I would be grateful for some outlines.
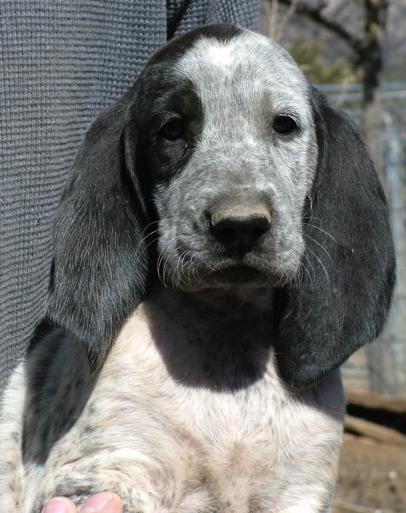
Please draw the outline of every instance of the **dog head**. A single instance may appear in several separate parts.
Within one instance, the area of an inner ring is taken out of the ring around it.
[[[158,248],[161,258],[163,279],[179,288],[189,289],[219,287],[234,288],[240,280],[240,287],[286,283],[297,274],[304,248],[302,232],[302,213],[305,199],[311,188],[317,165],[317,142],[308,85],[296,65],[285,51],[262,36],[233,29],[209,28],[190,35],[167,46],[153,58],[138,81],[137,100],[130,110],[130,117],[138,127],[138,167],[143,170],[142,181],[148,185],[148,201],[153,204],[159,224]],[[188,42],[189,48],[179,53],[179,46]],[[179,55],[175,62],[172,57],[178,50]]]
[[[142,298],[150,272],[157,272],[164,283],[187,292],[222,291],[242,293],[272,287],[277,291],[278,313],[275,347],[280,373],[287,383],[297,386],[311,385],[340,364],[355,350],[376,337],[383,325],[389,307],[394,278],[394,259],[385,198],[370,160],[351,122],[328,106],[324,99],[312,89],[290,56],[280,46],[257,34],[229,26],[209,26],[175,39],[153,56],[131,90],[93,123],[74,163],[71,181],[63,197],[55,229],[55,249],[48,316],[88,344],[92,353],[101,359],[122,323]]]

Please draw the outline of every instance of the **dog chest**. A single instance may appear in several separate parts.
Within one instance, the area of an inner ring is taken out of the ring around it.
[[[69,366],[64,351],[54,361],[53,375],[60,377],[59,387],[54,394],[55,409],[49,402],[44,423],[52,427],[65,411],[74,421],[68,430],[57,436],[46,457],[43,467],[26,467],[30,490],[39,508],[54,495],[71,496],[80,506],[90,494],[105,490],[117,491],[131,512],[153,513],[157,512],[198,513],[202,511],[245,513],[279,511],[286,504],[296,504],[305,492],[319,497],[321,482],[327,491],[333,485],[341,433],[342,398],[338,373],[333,375],[314,390],[295,396],[287,392],[278,377],[269,346],[260,340],[264,333],[261,326],[249,325],[246,334],[241,326],[223,341],[216,330],[214,338],[205,330],[206,318],[199,322],[189,316],[170,311],[151,310],[142,305],[125,324],[96,380],[88,390],[71,386],[82,374],[76,356]],[[84,406],[71,411],[68,404],[79,402],[81,395],[87,397]],[[212,343],[208,353],[203,344]],[[67,406],[61,409],[60,399]],[[62,346],[68,352],[73,350]]]
[[[325,455],[337,444],[340,437],[340,422],[323,408],[323,403],[330,404],[332,383],[320,388],[315,395],[310,392],[300,397],[293,397],[285,390],[276,373],[271,353],[261,375],[247,385],[234,389],[215,390],[203,385],[195,376],[199,374],[197,362],[188,356],[189,341],[181,339],[182,329],[169,334],[167,324],[158,329],[141,307],[127,323],[116,342],[104,367],[88,404],[75,428],[86,454],[97,451],[99,464],[120,469],[120,473],[131,477],[132,484],[139,483],[137,499],[143,504],[154,496],[159,508],[165,506],[192,511],[204,508],[246,513],[273,501],[300,467],[308,469],[318,464],[317,455]],[[174,359],[163,341],[156,339],[162,335],[171,341],[178,336],[178,358]]]

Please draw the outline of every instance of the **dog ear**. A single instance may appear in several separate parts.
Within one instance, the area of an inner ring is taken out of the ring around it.
[[[348,119],[331,108],[320,94],[313,91],[314,114],[317,134],[319,155],[318,169],[303,217],[303,233],[306,247],[299,279],[281,291],[284,307],[279,323],[277,339],[275,343],[279,369],[284,380],[295,388],[312,385],[341,364],[357,349],[376,338],[382,329],[389,310],[395,278],[395,258],[385,197],[372,163],[356,131]]]
[[[131,311],[140,301],[146,284],[147,266],[146,246],[141,242],[146,222],[145,204],[135,165],[136,128],[129,115],[129,105],[136,94],[135,87],[128,94],[112,107],[100,115],[90,127],[75,159],[70,181],[63,195],[55,225],[54,236],[54,253],[49,296],[48,318],[55,324],[68,330],[88,346],[91,360],[95,365],[101,362],[121,324]]]

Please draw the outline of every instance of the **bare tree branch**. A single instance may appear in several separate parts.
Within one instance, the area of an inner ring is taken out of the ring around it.
[[[279,0],[268,0],[267,4],[269,7],[268,15],[269,21],[269,25],[268,34],[270,38],[277,42],[281,39],[285,27],[293,14],[294,14],[296,6],[299,0],[292,0],[289,8],[284,10],[285,12],[281,15],[279,7]]]
[[[363,102],[364,106],[373,104],[377,97],[379,89],[380,77],[383,66],[383,53],[382,42],[385,30],[389,5],[389,0],[362,0],[365,17],[364,30],[360,38],[346,29],[344,25],[327,16],[323,12],[326,6],[325,2],[321,0],[316,7],[310,5],[305,0],[268,0],[274,8],[279,4],[288,8],[288,14],[293,10],[297,14],[306,17],[316,24],[326,29],[346,43],[352,50],[352,59],[355,66],[363,71]]]
[[[379,87],[380,76],[383,66],[383,57],[382,41],[386,27],[387,15],[389,4],[388,0],[364,0],[365,16],[365,36],[362,51],[360,54],[360,61],[363,67],[364,73],[364,99],[365,103],[372,102],[377,88]]]
[[[326,4],[322,3],[316,7],[312,7],[302,1],[288,0],[279,0],[280,4],[284,5],[290,8],[294,7],[297,14],[304,16],[327,29],[349,45],[355,54],[359,56],[362,54],[363,44],[363,40],[345,29],[343,26],[333,20],[326,17],[322,12]]]
[[[278,40],[277,36],[278,14],[278,4],[279,0],[271,0],[270,3],[270,24],[269,33],[270,37],[276,41]]]
[[[281,38],[283,33],[284,29],[292,15],[295,13],[297,4],[299,0],[292,0],[290,6],[287,11],[285,15],[281,20],[279,24],[278,35],[278,40]]]

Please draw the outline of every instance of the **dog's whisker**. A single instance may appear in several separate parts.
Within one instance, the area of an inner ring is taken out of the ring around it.
[[[316,244],[323,250],[333,264],[333,260],[330,254],[321,243],[317,241],[313,238],[310,236],[306,234],[303,234],[304,236],[305,237],[312,241]]]
[[[163,284],[167,287],[168,286],[167,277],[169,262],[170,255],[167,253],[170,251],[171,247],[175,245],[176,243],[181,237],[180,235],[176,235],[168,240],[165,245],[161,250],[158,257],[157,262],[157,271],[158,277]],[[162,275],[160,271],[161,266],[162,268]],[[173,278],[172,281],[173,284]]]
[[[303,261],[302,265],[302,269],[305,271],[309,278],[311,284],[312,284],[314,279],[310,273],[310,272],[307,268],[306,264]]]
[[[307,222],[307,226],[311,227],[318,230],[322,232],[329,237],[336,243],[338,244],[337,240],[329,233],[325,230],[315,225],[308,223]]]
[[[310,277],[310,274],[309,276],[311,283],[314,283],[316,277],[316,273],[314,268],[307,254],[307,249],[303,252],[303,256],[306,260],[310,268],[312,273]]]
[[[182,257],[180,271],[181,269],[182,273],[179,273],[179,287],[183,282],[186,286],[188,285],[187,276],[186,269],[185,271],[186,265],[185,259],[188,252],[189,251],[185,250]]]
[[[310,252],[310,253],[318,262],[322,268],[326,277],[327,282],[330,280],[329,275],[325,266],[315,251],[314,251],[309,248],[306,249]]]
[[[184,252],[184,260],[188,259],[184,263],[184,268],[185,272],[184,272],[187,285],[190,286],[192,283],[192,279],[191,274],[193,270],[193,252],[192,250],[188,250]]]
[[[197,284],[201,284],[202,282],[202,280],[199,274],[199,270],[197,266],[193,265],[193,261],[194,259],[197,255],[197,253],[193,253],[191,259],[191,267],[193,274],[193,278]]]

